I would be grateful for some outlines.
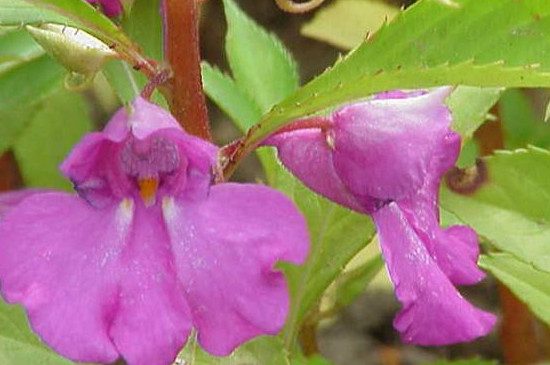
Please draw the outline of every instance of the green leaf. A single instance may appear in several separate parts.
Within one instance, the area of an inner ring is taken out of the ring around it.
[[[286,184],[281,183],[276,187],[291,197],[300,210],[306,217],[311,239],[309,256],[305,264],[298,267],[288,264],[280,264],[283,268],[289,284],[292,301],[290,310],[283,334],[286,348],[290,350],[295,340],[302,322],[308,313],[318,302],[324,292],[342,271],[346,264],[364,247],[370,242],[375,233],[374,227],[368,217],[351,211],[335,204],[313,193],[300,183],[294,179],[287,180]]]
[[[331,3],[317,12],[313,19],[304,24],[301,29],[302,35],[331,44],[337,47],[347,50],[352,49],[365,40],[367,35],[376,31],[384,24],[396,16],[399,12],[399,8],[385,3],[378,0],[338,0]]]
[[[60,174],[58,167],[77,142],[81,139],[82,135],[92,129],[92,124],[88,111],[88,107],[82,95],[61,89],[43,103],[42,107],[32,119],[29,125],[13,147],[25,184],[31,186],[72,190],[72,184]]]
[[[289,121],[352,100],[362,98],[377,92],[399,88],[415,89],[443,85],[466,85],[484,87],[550,87],[550,58],[543,56],[550,51],[550,2],[543,0],[518,1],[512,0],[454,0],[455,7],[437,0],[425,0],[415,4],[399,15],[394,20],[329,70],[284,100],[262,119],[262,127],[252,133],[250,143],[254,145]]]
[[[298,85],[298,79],[295,62],[278,39],[268,33],[242,12],[232,0],[223,0],[228,27],[225,46],[228,59],[234,77],[238,85],[250,95],[264,112],[296,89]]]
[[[445,209],[476,230],[478,234],[484,237],[500,250],[510,253],[542,270],[550,271],[549,249],[550,235],[550,166],[550,151],[534,147],[527,150],[519,150],[512,152],[503,151],[485,159],[481,169],[482,183],[472,192],[466,195],[457,194],[448,189],[442,189],[441,204]],[[476,172],[470,171],[465,183],[471,183]]]
[[[480,88],[476,87],[460,86],[454,90],[446,101],[446,103],[451,110],[453,119],[452,128],[461,135],[463,144],[470,139],[475,131],[485,122],[490,109],[496,104],[503,90],[502,88]]]
[[[550,144],[550,124],[545,123],[542,116],[538,115],[534,109],[534,105],[523,91],[516,89],[510,89],[505,92],[500,100],[499,107],[501,121],[504,134],[504,140],[506,148],[511,149],[526,147],[528,145],[535,145],[541,147],[548,147]]]
[[[248,342],[241,346],[229,356],[225,357],[218,357],[212,356],[203,351],[198,344],[194,335],[191,336],[185,349],[180,353],[179,358],[185,361],[185,364],[192,365],[285,365],[289,365],[289,362],[285,355],[285,352],[279,337],[267,336],[258,337]]]
[[[384,261],[381,255],[378,254],[360,266],[345,273],[338,278],[336,282],[336,305],[343,306],[350,304],[354,299],[364,292],[366,287],[374,278],[384,266]]]
[[[9,25],[34,24],[48,22],[70,25],[84,30],[109,44],[123,45],[129,47],[133,47],[132,41],[112,21],[91,5],[85,1],[78,0],[0,0],[0,25]]]
[[[44,53],[43,49],[34,41],[26,31],[22,30],[17,30],[11,29],[11,30],[0,33],[0,74],[16,66],[21,63],[30,61],[43,55]]]
[[[5,365],[38,364],[43,365],[70,365],[74,363],[56,354],[42,343],[38,339],[32,332],[29,326],[24,312],[21,307],[8,305],[0,297],[0,364]]]
[[[202,62],[202,76],[204,88],[207,94],[216,104],[220,109],[228,115],[239,129],[244,133],[258,121],[262,117],[262,112],[260,108],[250,96],[238,86],[232,78],[221,71],[205,62]]]
[[[10,147],[27,125],[37,110],[38,104],[50,95],[53,91],[59,87],[64,71],[61,67],[47,56],[42,56],[38,58],[15,67],[4,73],[0,74],[0,152]]]
[[[505,285],[522,301],[527,305],[536,316],[546,323],[550,325],[550,272],[546,271],[542,271],[508,254],[495,254],[488,256],[481,256],[479,263],[481,267],[489,271],[500,281]]]
[[[160,62],[164,60],[163,37],[163,29],[160,0],[136,0],[133,4],[129,15],[125,17],[122,25],[128,35],[143,48],[145,54],[149,59],[153,59]]]

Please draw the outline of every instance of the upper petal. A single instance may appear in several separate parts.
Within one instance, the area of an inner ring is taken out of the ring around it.
[[[0,218],[11,209],[20,203],[25,199],[29,197],[38,193],[42,193],[47,192],[47,190],[35,189],[23,189],[19,190],[15,190],[11,191],[0,192]]]
[[[373,217],[379,233],[381,246],[390,276],[394,284],[397,297],[402,302],[403,308],[394,320],[394,326],[401,332],[403,341],[423,345],[443,345],[472,340],[488,333],[494,325],[496,318],[491,314],[474,307],[461,296],[431,257],[422,240],[411,226],[406,217],[395,202],[390,204],[376,212]]]
[[[304,219],[289,200],[277,191],[263,186],[248,184],[228,184],[213,185],[207,200],[201,201],[191,201],[181,198],[176,200],[165,198],[163,204],[164,216],[172,242],[178,272],[192,310],[193,321],[198,333],[198,339],[202,347],[214,355],[227,355],[236,347],[245,341],[260,334],[275,334],[282,328],[287,314],[289,303],[288,291],[283,275],[273,268],[278,259],[298,263],[304,262],[308,249],[308,235]]]
[[[144,208],[135,208],[129,200],[100,209],[94,208],[76,196],[58,193],[32,195],[7,214],[0,222],[0,283],[3,296],[10,302],[20,302],[27,310],[31,325],[44,341],[61,354],[76,361],[110,363],[122,355],[130,365],[169,365],[184,345],[191,326],[189,311],[174,271],[168,238],[158,210],[156,216],[146,213]]]
[[[273,136],[268,140],[266,144],[275,146],[278,150],[278,156],[282,163],[299,179],[308,187],[318,193],[342,205],[354,210],[365,213],[365,209],[348,190],[339,177],[334,168],[333,159],[333,150],[329,145],[327,133],[319,129],[302,129],[294,131],[283,133]]]
[[[364,102],[351,104],[340,109],[333,114],[334,128],[334,162],[336,171],[349,190],[358,196],[369,196],[383,201],[388,199],[397,200],[405,197],[421,187],[428,172],[432,155],[446,134],[451,121],[451,115],[443,102],[449,92],[449,88],[442,88],[423,95],[409,95],[405,98],[377,98]]]

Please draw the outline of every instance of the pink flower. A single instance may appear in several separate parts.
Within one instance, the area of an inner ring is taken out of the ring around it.
[[[89,3],[94,4],[101,4],[102,7],[105,14],[109,17],[115,17],[121,14],[122,12],[122,6],[119,0],[85,0]]]
[[[479,249],[475,232],[466,226],[454,226],[446,229],[439,227],[438,190],[442,175],[455,164],[460,148],[460,137],[450,129],[451,115],[443,103],[449,91],[447,87],[429,93],[419,92],[408,93],[397,91],[377,95],[373,99],[345,106],[335,111],[321,123],[326,127],[301,129],[284,132],[271,138],[268,143],[276,146],[282,163],[310,188],[336,202],[355,210],[372,216],[378,229],[381,247],[397,296],[403,307],[394,321],[395,328],[400,331],[405,342],[427,345],[441,345],[470,340],[488,334],[495,322],[495,316],[474,307],[461,296],[453,285],[477,283],[485,276],[476,265]],[[311,125],[311,120],[296,121],[294,126]]]
[[[216,159],[217,148],[212,144],[186,134],[166,111],[142,99],[136,99],[131,114],[121,109],[103,131],[89,134],[74,149],[60,169],[74,182],[80,196],[58,192],[39,193],[29,196],[0,219],[0,283],[3,296],[7,301],[20,303],[26,308],[33,329],[57,352],[75,361],[111,363],[121,356],[131,365],[169,365],[184,345],[192,328],[197,331],[199,344],[213,355],[227,355],[246,340],[262,334],[276,334],[284,323],[289,304],[286,282],[282,274],[273,267],[278,259],[302,264],[308,250],[308,236],[304,219],[289,200],[277,191],[260,185],[227,183],[212,185],[211,169]]]

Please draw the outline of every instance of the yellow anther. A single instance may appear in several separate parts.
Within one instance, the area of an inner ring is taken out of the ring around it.
[[[154,205],[156,201],[156,194],[158,187],[159,183],[158,179],[154,178],[147,178],[138,180],[138,184],[140,189],[140,194],[146,207]]]

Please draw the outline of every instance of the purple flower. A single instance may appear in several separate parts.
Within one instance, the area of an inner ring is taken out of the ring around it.
[[[119,0],[85,0],[89,3],[92,4],[101,4],[102,7],[105,14],[109,17],[115,17],[121,14],[122,10],[122,6]]]
[[[355,210],[372,216],[377,227],[382,251],[398,298],[403,306],[394,321],[395,328],[400,331],[405,342],[427,345],[441,345],[471,340],[489,333],[495,322],[495,316],[474,307],[459,294],[453,285],[478,283],[484,276],[476,264],[479,252],[476,233],[466,226],[454,226],[446,229],[439,227],[438,188],[442,175],[455,164],[460,148],[460,137],[450,129],[451,115],[443,103],[450,89],[442,88],[429,93],[421,92],[408,93],[397,91],[377,95],[373,99],[345,106],[335,111],[320,124],[326,127],[299,129],[284,132],[271,138],[268,143],[276,146],[282,163],[310,188],[336,202]],[[296,127],[311,125],[311,119],[294,122]]]
[[[260,185],[227,183],[211,185],[211,170],[216,158],[217,148],[208,142],[186,134],[166,111],[142,99],[136,99],[131,114],[121,109],[103,131],[89,134],[77,145],[61,167],[63,173],[73,181],[79,195],[58,192],[38,193],[26,198],[0,219],[0,283],[3,296],[8,301],[21,303],[27,310],[33,329],[56,351],[75,361],[111,363],[121,356],[131,365],[162,365],[171,363],[185,343],[192,328],[197,331],[198,341],[205,350],[215,355],[226,355],[243,342],[261,334],[276,334],[284,323],[289,304],[286,282],[282,274],[273,268],[278,259],[302,264],[308,252],[308,235],[304,219],[288,199],[276,191]]]

